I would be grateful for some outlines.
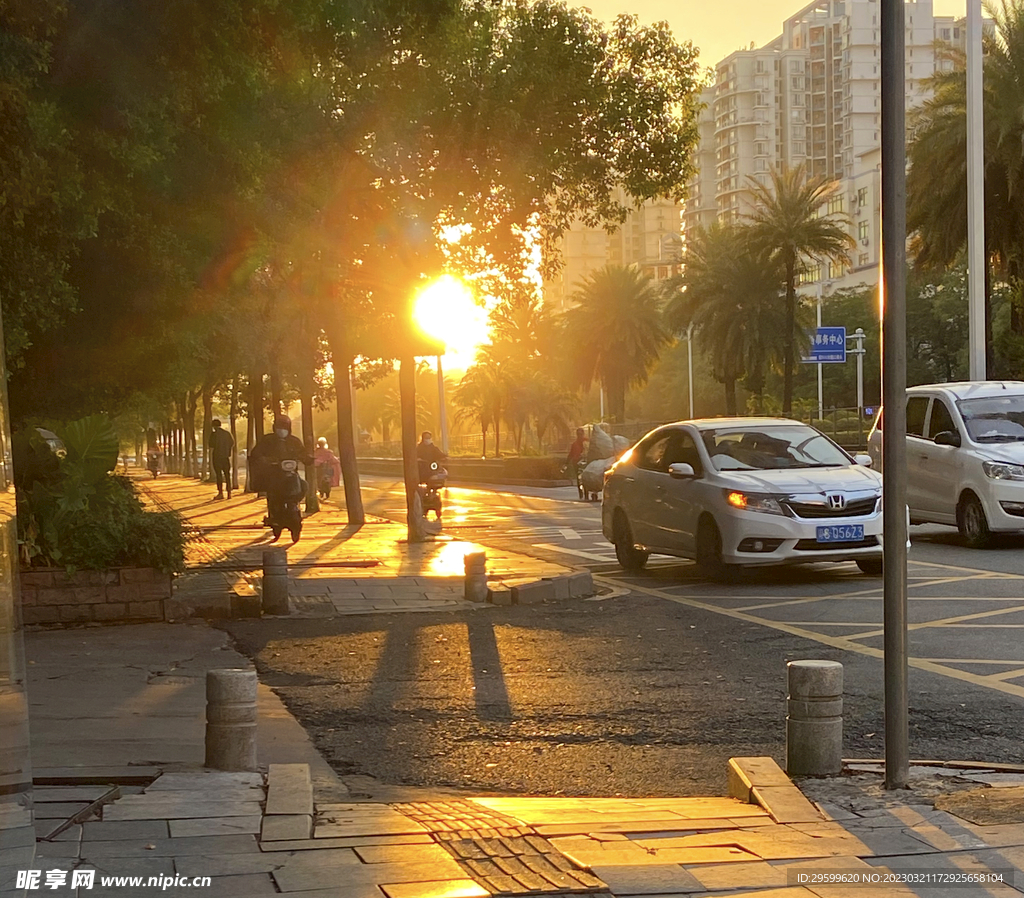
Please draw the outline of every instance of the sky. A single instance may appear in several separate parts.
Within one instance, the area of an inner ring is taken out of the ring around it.
[[[570,5],[589,7],[598,18],[610,20],[622,12],[631,12],[647,23],[663,20],[668,21],[677,40],[691,40],[700,50],[700,63],[705,66],[713,66],[724,57],[735,50],[749,47],[751,40],[759,47],[781,34],[781,22],[804,7],[811,0],[698,0],[585,0]],[[935,15],[965,15],[965,0],[934,0]]]

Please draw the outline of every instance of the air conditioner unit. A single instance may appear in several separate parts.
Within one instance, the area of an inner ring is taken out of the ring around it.
[[[863,238],[860,243],[864,246],[868,246],[870,242],[868,238]]]

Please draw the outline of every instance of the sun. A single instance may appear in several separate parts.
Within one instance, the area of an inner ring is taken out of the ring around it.
[[[445,275],[432,281],[420,291],[415,302],[414,315],[417,324],[426,334],[445,343],[445,368],[464,368],[472,363],[478,348],[488,340],[488,326],[486,310],[475,302],[472,292],[464,282],[451,275]]]

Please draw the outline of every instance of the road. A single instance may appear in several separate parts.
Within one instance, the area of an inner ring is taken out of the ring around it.
[[[726,758],[744,754],[784,755],[785,661],[797,658],[822,657],[844,662],[846,677],[846,757],[882,757],[881,580],[861,575],[852,563],[757,572],[725,585],[703,582],[689,562],[657,557],[643,576],[625,576],[600,533],[599,507],[575,500],[573,490],[450,489],[445,529],[460,536],[590,567],[611,595],[592,601],[453,613],[355,617],[332,620],[233,622],[228,626],[341,772],[370,774],[387,782],[459,786],[482,790],[579,794],[696,794],[723,790]],[[911,749],[913,757],[1020,761],[1019,734],[1024,715],[1024,540],[1006,540],[991,551],[968,550],[948,528],[913,528],[910,571]],[[387,478],[366,478],[364,497],[369,513],[399,517],[402,511],[401,485]]]

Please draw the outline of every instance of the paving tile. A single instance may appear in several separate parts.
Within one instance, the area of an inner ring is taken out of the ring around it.
[[[10,838],[14,841],[33,841],[36,836],[41,839],[45,838],[63,822],[58,820],[40,820],[32,827],[19,828],[15,833],[25,832],[30,835],[21,836],[15,835]],[[76,824],[69,827],[53,838],[52,841],[71,842],[81,841],[83,824]],[[3,839],[4,831],[0,831],[0,849],[8,847]]]
[[[367,818],[363,820],[349,820],[343,823],[317,823],[314,830],[314,838],[349,837],[427,833],[426,828],[417,822],[406,819],[389,819]]]
[[[300,869],[304,867],[356,867],[361,868],[365,866],[353,850],[348,848],[334,848],[332,849],[308,850],[289,852],[284,855],[275,852],[266,854],[271,858],[284,857],[284,865],[296,869]]]
[[[64,842],[56,841],[49,842],[45,841],[38,841],[35,846],[35,857],[40,858],[44,857],[51,858],[79,858],[80,844],[78,841],[68,841]]]
[[[395,864],[365,865],[358,867],[347,867],[335,869],[288,865],[272,874],[282,892],[303,892],[308,890],[338,888],[342,890],[342,898],[347,898],[358,888],[376,885],[381,883],[432,882],[438,881],[438,877],[463,878],[466,874],[454,861],[450,861],[450,866],[443,867],[433,864],[403,865]],[[305,894],[299,898],[309,898]]]
[[[37,804],[34,808],[34,819],[38,821],[60,821],[70,818],[88,806],[89,801],[79,802],[54,802]],[[57,822],[51,827],[56,828]]]
[[[170,835],[167,820],[151,820],[149,821],[88,821],[82,825],[82,841],[106,841],[124,839],[134,840],[147,839],[166,839]]]
[[[122,876],[141,876],[146,877],[163,875],[174,876],[174,860],[170,857],[95,857],[90,854],[85,857],[82,866],[87,868],[94,867],[97,871],[97,880],[101,875]]]
[[[419,844],[432,844],[433,840],[429,834],[424,833],[416,834],[360,836],[348,838],[313,838],[304,840],[267,843],[261,843],[260,848],[264,852],[293,851],[338,848],[353,848],[363,846],[384,845]]]
[[[196,783],[191,789],[178,789],[146,790],[141,795],[133,796],[140,800],[149,799],[155,802],[169,803],[198,802],[262,802],[265,798],[264,789],[243,785],[213,784],[208,788],[202,788]]]
[[[366,864],[398,863],[411,864],[444,863],[451,860],[451,855],[443,848],[437,845],[397,845],[393,846],[367,846],[355,848],[355,852]]]
[[[702,884],[691,874],[678,865],[644,865],[637,866],[595,867],[591,869],[592,873],[606,884],[616,898],[624,898],[635,895],[661,895],[683,891],[696,891],[702,889]]]
[[[82,856],[111,857],[181,857],[193,855],[259,854],[259,848],[253,836],[233,834],[178,838],[82,842]]]
[[[589,870],[594,867],[678,864],[708,864],[753,861],[757,856],[738,847],[711,847],[671,848],[650,853],[636,844],[626,848],[620,847],[623,843],[601,843],[591,841],[589,845],[563,845],[564,840],[555,840],[556,848],[579,866]]]
[[[178,873],[191,877],[207,875],[215,877],[262,873],[269,873],[284,866],[287,856],[261,853],[253,854],[205,855],[193,855],[175,858],[175,868]]]
[[[33,800],[36,805],[42,802],[91,802],[97,800],[110,790],[110,786],[33,786]]]
[[[164,799],[150,795],[128,796],[105,808],[103,816],[104,820],[130,820],[220,818],[258,816],[262,812],[258,802],[218,801],[180,801],[174,798],[172,793],[167,794],[172,797]]]
[[[258,789],[262,791],[263,785],[263,775],[257,772],[234,772],[208,770],[177,773],[164,773],[146,787],[146,792],[173,790],[180,791],[203,790],[222,787]]]
[[[769,786],[754,786],[752,790],[753,795],[763,807],[769,810],[773,819],[780,823],[809,822],[820,822],[823,818],[816,808],[811,804],[795,786]]]
[[[259,832],[261,824],[261,818],[259,814],[245,817],[213,817],[197,819],[182,819],[169,821],[169,826],[172,838],[206,836],[223,836],[233,834],[255,834]]]
[[[247,874],[244,875],[219,876],[215,879],[209,892],[216,898],[262,898],[266,896],[279,894],[274,884],[272,877],[268,874]],[[188,889],[194,898],[196,889]],[[80,898],[86,898],[90,893],[83,893]]]
[[[314,888],[296,893],[297,898],[386,898],[383,892],[377,885],[370,883],[357,884],[349,883],[344,886],[333,888]],[[153,898],[152,894],[146,898]]]
[[[268,788],[266,806],[266,814],[313,814],[313,797],[309,766],[305,764],[270,764],[268,774]]]
[[[261,842],[291,840],[303,840],[311,838],[312,832],[312,816],[307,814],[301,815],[285,815],[267,816],[263,818],[260,837]]]
[[[453,879],[444,881],[420,883],[385,884],[380,887],[389,898],[489,898],[491,893],[484,889],[472,880],[466,879]]]

